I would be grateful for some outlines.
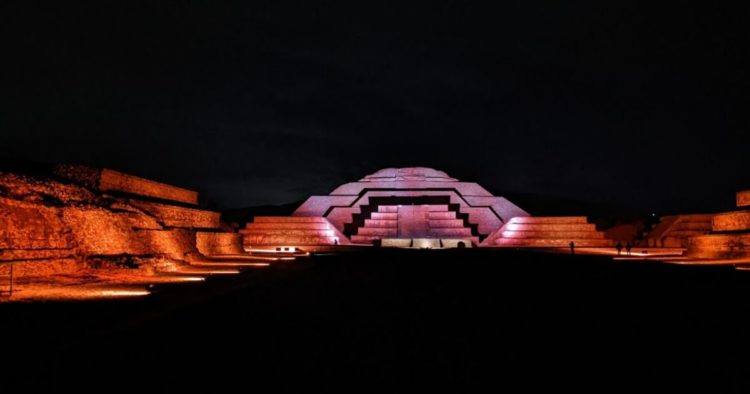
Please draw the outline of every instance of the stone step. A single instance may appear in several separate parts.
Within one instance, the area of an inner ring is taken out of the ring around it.
[[[379,206],[378,207],[378,211],[376,212],[383,213],[397,213],[398,211],[398,206],[385,206],[381,205]]]
[[[325,223],[326,219],[322,217],[316,217],[294,216],[258,216],[253,219],[253,223],[297,223],[301,222],[306,223],[306,222]]]
[[[381,239],[383,237],[375,236],[354,235],[350,238],[353,243],[362,244],[372,244],[373,241]]]
[[[311,245],[335,245],[337,240],[336,237],[304,236],[298,236],[292,237],[284,235],[258,235],[256,236],[247,236],[243,237],[243,246],[264,245],[283,245],[288,246]]]
[[[398,213],[395,212],[391,213],[392,212],[385,213],[377,212],[373,212],[371,215],[371,219],[380,220],[397,220],[398,218]]]
[[[739,233],[737,234],[712,234],[699,236],[691,238],[687,244],[687,255],[691,257],[724,259],[731,258],[746,258],[750,257],[750,234],[746,233]]]
[[[428,212],[428,219],[439,220],[457,219],[456,218],[456,212],[450,211],[440,212],[442,211],[432,211]]]
[[[440,220],[442,219],[435,220],[429,219],[429,228],[447,228],[464,227],[464,222],[460,219],[450,219]]]
[[[363,227],[369,227],[390,228],[397,228],[397,220],[384,220],[370,219],[366,219],[365,222],[365,226]]]
[[[709,229],[707,230],[675,230],[668,232],[667,237],[680,238],[684,238],[701,235],[705,234],[711,230]]]
[[[672,231],[685,230],[689,230],[710,231],[712,228],[712,221],[702,221],[700,222],[679,222],[674,225]]]
[[[463,237],[459,238],[440,238],[444,248],[454,248],[458,246],[458,242],[464,242],[465,247],[472,247],[475,245],[479,245],[479,237]]]
[[[446,237],[424,238],[405,238],[401,239],[397,238],[383,238],[384,246],[397,247],[409,247],[410,243],[414,248],[425,247],[431,247],[438,248],[441,242],[443,243],[444,247],[455,247],[458,241],[462,241],[468,244],[479,245],[479,237]],[[358,244],[372,244],[373,241],[380,238],[376,237],[362,236],[352,236],[352,242]],[[472,245],[466,245],[470,247]]]
[[[326,222],[321,223],[315,222],[277,222],[273,223],[251,223],[247,225],[245,229],[239,231],[240,232],[257,229],[309,229],[313,230],[318,229],[323,230],[330,229],[330,225]]]
[[[304,236],[309,236],[311,235],[327,237],[336,235],[334,230],[309,229],[290,229],[268,228],[266,229],[249,229],[241,230],[240,233],[247,236],[270,235]]]
[[[746,231],[750,230],[750,211],[734,211],[732,212],[728,212],[715,215],[712,221],[712,227],[713,231]]]
[[[587,218],[583,216],[555,217],[530,217],[515,217],[510,219],[508,223],[525,224],[588,224]]]
[[[710,222],[714,215],[712,214],[696,214],[692,215],[679,215],[679,222],[676,224],[683,223],[701,223]]]
[[[396,237],[398,232],[396,228],[389,228],[381,227],[383,228],[373,227],[362,227],[358,229],[358,235],[367,236],[377,236],[381,237],[385,236],[390,237]]]
[[[527,224],[508,223],[504,226],[503,231],[573,231],[590,232],[596,231],[596,226],[593,224],[566,224],[541,223]]]
[[[612,241],[605,239],[530,239],[508,238],[499,238],[495,240],[496,246],[517,247],[532,247],[536,248],[547,247],[569,247],[569,243],[573,241],[576,247],[612,247]]]
[[[565,239],[602,239],[605,237],[604,233],[595,231],[502,231],[502,238],[536,239],[552,239],[556,238]]]
[[[460,228],[432,228],[427,231],[431,236],[443,238],[448,237],[472,237],[471,228],[462,227]]]
[[[736,197],[736,203],[737,207],[750,207],[750,190],[744,190],[746,191],[741,191],[737,192]]]

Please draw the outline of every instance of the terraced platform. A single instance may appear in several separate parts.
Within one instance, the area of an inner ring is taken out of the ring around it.
[[[243,248],[251,249],[287,246],[295,246],[309,249],[314,246],[335,246],[349,243],[346,237],[342,234],[323,217],[309,217],[261,216],[256,218],[243,229],[239,231],[243,239]]]
[[[463,219],[458,218],[456,212],[450,210],[448,205],[439,204],[435,205],[426,204],[422,205],[392,206],[386,205],[378,206],[377,212],[372,212],[369,219],[364,219],[364,225],[358,228],[356,234],[352,235],[351,239],[353,243],[364,244],[371,244],[376,241],[384,239],[439,239],[444,238],[469,240],[473,244],[479,244],[479,238],[472,234],[472,230]]]
[[[750,191],[739,191],[737,195],[737,204],[738,210],[712,215],[710,234],[709,232],[689,238],[687,245],[687,255],[693,258],[720,259],[750,258],[750,209]]]
[[[520,247],[535,248],[568,247],[572,241],[576,247],[609,247],[613,245],[612,241],[606,238],[603,232],[597,230],[595,225],[588,222],[586,217],[520,217],[512,219],[500,229],[488,237],[481,245],[487,247]]]

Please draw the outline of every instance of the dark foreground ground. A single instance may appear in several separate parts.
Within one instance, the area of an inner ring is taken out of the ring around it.
[[[319,256],[202,284],[158,287],[153,296],[138,300],[58,304],[0,304],[0,356],[6,365],[0,371],[0,393],[11,387],[60,391],[64,386],[99,391],[124,388],[169,391],[186,388],[209,392],[267,390],[270,383],[275,388],[345,388],[355,392],[387,387],[389,393],[428,387],[491,387],[529,391],[540,388],[667,390],[688,389],[705,392],[744,391],[750,378],[749,314],[750,310],[750,273],[719,267],[685,267],[640,263],[616,263],[600,257],[578,257],[504,251],[382,251],[362,254]]]

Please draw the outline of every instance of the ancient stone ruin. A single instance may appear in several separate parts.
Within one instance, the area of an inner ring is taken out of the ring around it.
[[[740,259],[750,257],[750,191],[739,191],[736,197],[736,202],[738,210],[712,215],[710,230],[701,235],[691,237],[687,243],[687,255],[694,258],[715,259]]]
[[[461,181],[431,168],[388,168],[336,188],[328,195],[310,197],[289,216],[256,216],[242,230],[221,221],[221,213],[200,207],[198,192],[108,169],[58,164],[44,173],[0,172],[0,299],[59,299],[148,294],[149,284],[203,280],[205,276],[236,273],[242,268],[261,267],[319,251],[364,250],[373,246],[421,249],[474,248],[532,248],[562,251],[581,247],[584,253],[621,254],[610,239],[584,216],[534,216],[504,197],[493,195],[477,183]],[[664,216],[638,247],[637,258],[655,258],[683,263],[744,264],[750,253],[750,191],[737,193],[738,210],[719,214]]]
[[[197,192],[106,169],[98,169],[80,166],[55,166],[49,174],[32,176],[10,173],[0,173],[0,285],[3,292],[15,291],[15,297],[33,296],[52,291],[43,284],[56,285],[59,294],[66,284],[88,284],[99,289],[106,284],[143,284],[200,279],[199,275],[229,272],[226,265],[246,263],[249,257],[242,249],[240,235],[220,222],[220,213],[199,208]],[[68,293],[83,295],[96,292],[70,288]],[[12,276],[12,282],[3,280]]]
[[[242,231],[245,247],[271,248],[295,245],[310,248],[317,248],[341,245],[396,245],[406,247],[456,247],[460,245],[490,247],[568,247],[571,241],[579,246],[594,247],[612,246],[612,242],[608,239],[583,217],[532,217],[524,210],[505,198],[493,195],[477,183],[459,181],[443,172],[429,168],[417,167],[413,168],[386,168],[352,183],[343,184],[326,196],[311,196],[289,217],[258,217]]]

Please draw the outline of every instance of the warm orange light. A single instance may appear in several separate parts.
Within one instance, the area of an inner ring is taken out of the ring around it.
[[[196,276],[177,276],[173,277],[168,277],[169,281],[180,282],[198,282],[205,281],[206,277]]]
[[[192,269],[188,269],[190,270],[178,271],[192,274],[203,275],[230,275],[239,274],[241,271],[234,269],[212,269],[208,270]]]
[[[240,262],[229,261],[227,262],[208,262],[192,263],[191,265],[195,266],[216,267],[225,267],[229,266],[236,267],[266,267],[270,265],[270,263],[264,262],[244,262],[240,261]]]
[[[104,297],[130,297],[145,296],[150,294],[150,292],[146,290],[102,290],[98,294]]]
[[[279,254],[296,253],[299,249],[295,246],[283,246],[278,248],[268,249],[262,249],[252,248],[244,249],[248,252],[253,253],[262,253]]]

